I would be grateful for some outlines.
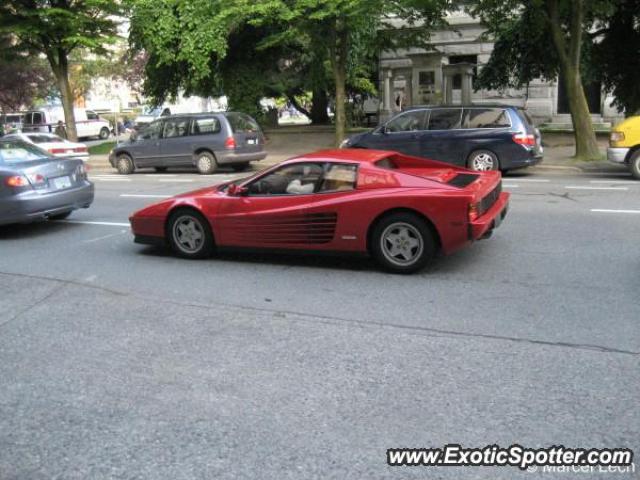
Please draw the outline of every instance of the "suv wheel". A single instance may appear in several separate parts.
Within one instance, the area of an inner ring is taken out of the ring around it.
[[[638,149],[632,154],[630,158],[629,163],[630,170],[634,178],[639,179],[640,179],[640,149]]]
[[[117,157],[116,162],[116,168],[119,173],[125,175],[131,174],[135,169],[133,162],[130,156],[126,154],[122,154]]]
[[[471,153],[468,158],[467,165],[469,169],[476,171],[480,171],[499,170],[499,162],[497,156],[492,152],[488,150],[476,150]]]
[[[197,154],[196,161],[196,167],[200,174],[210,174],[214,173],[217,169],[218,165],[213,154],[205,151]]]

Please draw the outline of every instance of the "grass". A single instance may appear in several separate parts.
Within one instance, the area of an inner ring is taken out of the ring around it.
[[[88,149],[90,155],[100,155],[109,154],[112,148],[116,145],[115,141],[110,141],[97,145],[92,146]]]

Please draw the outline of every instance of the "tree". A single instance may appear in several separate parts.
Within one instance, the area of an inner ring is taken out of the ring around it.
[[[495,40],[495,47],[489,62],[481,74],[478,86],[496,88],[510,86],[522,86],[537,77],[554,78],[559,74],[565,85],[573,124],[577,158],[588,160],[600,159],[600,155],[585,95],[582,75],[583,67],[583,52],[585,33],[591,29],[606,10],[608,2],[604,0],[478,0],[470,9],[471,13],[478,16],[487,27],[489,33]]]
[[[67,126],[67,132],[70,139],[76,140],[77,136],[73,106],[73,95],[69,80],[69,55],[78,48],[83,48],[92,53],[99,55],[109,54],[106,45],[116,42],[117,36],[117,24],[114,19],[124,13],[120,0],[4,0],[0,6],[0,32],[10,35],[15,49],[37,55],[43,54],[47,59],[59,89]]]

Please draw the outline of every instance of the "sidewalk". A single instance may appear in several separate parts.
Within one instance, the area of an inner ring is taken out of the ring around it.
[[[266,131],[267,143],[266,147],[268,154],[267,159],[255,164],[259,169],[279,163],[295,156],[314,151],[334,147],[334,136],[332,127],[322,127],[286,128]],[[577,161],[573,159],[574,149],[571,135],[557,136],[543,136],[545,149],[543,162],[537,166],[531,167],[528,171],[564,171],[577,173],[581,172],[610,173],[627,172],[626,167],[609,163],[605,160],[589,162]],[[108,155],[91,155],[89,162],[92,171],[115,171],[108,162]],[[607,142],[601,141],[600,145],[603,156],[606,151]]]

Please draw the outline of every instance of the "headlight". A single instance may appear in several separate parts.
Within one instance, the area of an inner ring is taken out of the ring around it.
[[[344,139],[341,143],[339,148],[348,148],[349,146],[350,139]]]
[[[625,137],[624,133],[622,132],[612,131],[610,134],[610,141],[613,142],[619,142],[624,141]]]

